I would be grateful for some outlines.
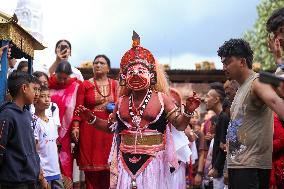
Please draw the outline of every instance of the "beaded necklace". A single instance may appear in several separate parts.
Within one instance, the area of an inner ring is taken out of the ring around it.
[[[101,96],[105,98],[110,96],[111,92],[111,83],[109,79],[108,80],[109,86],[109,90],[107,95],[104,95],[100,90],[95,79],[94,78],[94,83],[96,90]]]
[[[132,120],[132,122],[137,129],[139,128],[141,120],[141,118],[148,103],[150,99],[152,94],[152,89],[148,90],[140,106],[137,108],[134,107],[133,99],[133,95],[130,95],[129,98],[129,113]]]

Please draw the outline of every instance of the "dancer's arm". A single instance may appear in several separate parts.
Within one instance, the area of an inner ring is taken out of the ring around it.
[[[112,114],[111,115],[108,120],[101,119],[96,116],[92,113],[92,111],[87,108],[83,107],[85,106],[79,105],[81,106],[78,106],[75,112],[76,115],[81,117],[81,119],[82,119],[89,122],[89,124],[100,130],[105,132],[110,133],[112,132],[110,128],[111,125],[116,121],[115,118],[114,113]],[[116,106],[113,112],[115,112],[117,111],[117,107]]]
[[[195,93],[194,92],[193,96],[188,98],[184,107],[184,111],[182,112],[181,108],[178,108],[174,103],[170,97],[164,94],[163,93],[163,98],[165,106],[165,110],[167,114],[167,120],[174,126],[179,130],[183,131],[186,129],[190,122],[191,117],[194,115],[194,110],[198,107],[200,103],[200,99],[197,97]]]

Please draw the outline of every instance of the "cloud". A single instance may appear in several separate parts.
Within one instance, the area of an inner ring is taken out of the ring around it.
[[[35,62],[38,64],[50,64],[55,60],[54,49],[56,41],[63,38],[70,40],[72,44],[72,57],[69,62],[77,66],[82,62],[86,60],[91,60],[98,54],[103,53],[110,57],[113,67],[119,67],[120,59],[125,51],[131,47],[131,37],[133,28],[141,35],[141,44],[153,52],[156,57],[176,57],[181,60],[181,57],[191,57],[196,56],[204,59],[211,58],[215,58],[217,49],[224,41],[232,37],[241,37],[243,32],[252,26],[257,14],[255,6],[260,0],[241,0],[237,1],[217,0],[181,0],[177,1],[167,0],[125,0],[121,1],[111,0],[82,0],[78,1],[72,0],[29,0],[32,1],[41,1],[43,17],[42,29],[44,38],[44,44],[49,48],[35,54]],[[17,0],[0,0],[1,5],[5,5],[5,7],[1,6],[0,10],[3,10],[11,14],[16,7]],[[172,61],[173,67],[178,66]]]

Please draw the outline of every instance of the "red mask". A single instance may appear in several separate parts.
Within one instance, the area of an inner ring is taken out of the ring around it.
[[[148,69],[144,65],[140,64],[134,64],[128,68],[126,76],[126,83],[128,88],[134,91],[137,91],[146,89],[150,87],[150,73]]]

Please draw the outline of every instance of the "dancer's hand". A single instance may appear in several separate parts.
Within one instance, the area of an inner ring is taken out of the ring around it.
[[[188,97],[186,100],[185,111],[190,113],[195,111],[195,108],[196,110],[199,106],[201,101],[200,97],[198,97],[195,91],[194,91],[192,96]]]

